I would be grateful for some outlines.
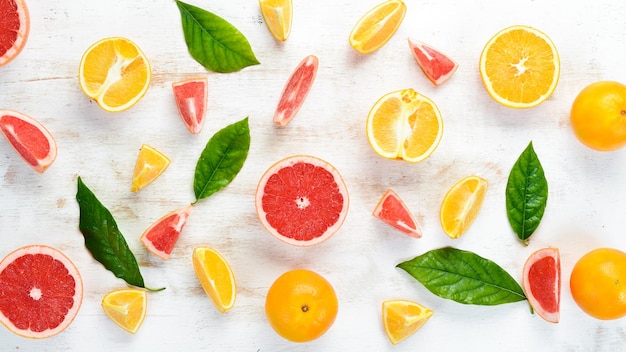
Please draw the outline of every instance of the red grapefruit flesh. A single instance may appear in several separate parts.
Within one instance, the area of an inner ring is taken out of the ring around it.
[[[347,215],[349,200],[346,186],[339,172],[330,164],[318,158],[310,156],[298,155],[281,160],[269,168],[261,178],[256,193],[256,209],[260,220],[269,233],[282,241],[295,246],[311,246],[322,242],[331,237],[341,226]]]
[[[414,57],[420,67],[429,80],[436,86],[443,84],[446,80],[450,78],[458,68],[458,64],[453,60],[438,50],[422,42],[409,38],[408,40],[409,46]]]
[[[373,216],[383,221],[398,230],[412,237],[419,238],[422,236],[421,232],[413,216],[405,204],[394,190],[389,189],[383,195],[373,212]]]
[[[207,99],[208,95],[208,83],[206,78],[200,78],[176,82],[172,84],[173,91],[178,110],[182,120],[191,134],[200,134],[205,120]]]
[[[53,137],[50,133],[41,123],[30,117],[18,112],[6,110],[0,110],[0,131],[7,139],[12,146],[29,166],[39,173],[43,173],[54,161],[57,155],[57,148],[56,143]]]
[[[275,124],[281,126],[286,126],[294,117],[302,105],[310,90],[315,79],[319,63],[318,57],[311,55],[302,60],[291,75],[286,84],[283,90],[273,118]]]
[[[45,338],[58,334],[67,328],[76,316],[82,303],[83,291],[82,279],[74,264],[60,251],[51,247],[40,245],[32,245],[17,249],[6,256],[0,263],[0,321],[11,331],[21,336],[31,338]]]
[[[171,212],[162,217],[149,226],[143,233],[140,238],[141,241],[147,249],[161,259],[168,260],[183,228],[192,209],[191,205]]]
[[[30,19],[28,9],[24,0],[0,0],[0,66],[7,64],[16,57],[22,50],[26,43],[29,34],[30,24]]]
[[[525,264],[523,269],[522,282],[524,291],[530,304],[540,317],[549,322],[558,323],[560,316],[560,301],[561,279],[560,254],[557,248],[545,248],[537,251],[530,255]]]

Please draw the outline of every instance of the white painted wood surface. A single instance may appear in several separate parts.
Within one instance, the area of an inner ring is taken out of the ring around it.
[[[189,56],[184,42],[178,9],[173,1],[137,1],[28,0],[33,25],[27,45],[18,58],[0,70],[0,108],[17,110],[39,119],[56,136],[60,155],[44,175],[35,174],[5,142],[0,142],[0,257],[20,246],[37,243],[51,245],[64,251],[78,266],[85,284],[85,298],[77,318],[65,332],[45,341],[26,340],[0,328],[0,350],[7,351],[167,351],[441,351],[464,350],[511,351],[619,351],[626,338],[626,320],[599,321],[585,315],[572,300],[568,283],[575,260],[594,247],[607,246],[625,250],[623,218],[626,205],[626,151],[599,153],[587,149],[575,139],[569,125],[569,108],[578,91],[595,80],[608,79],[626,82],[623,45],[626,34],[626,3],[613,1],[457,1],[407,0],[408,13],[397,34],[382,49],[368,56],[360,56],[348,44],[347,37],[357,19],[380,1],[294,0],[293,32],[286,43],[276,43],[266,29],[256,0],[189,1],[219,15],[238,27],[248,38],[261,64],[232,74],[210,74]],[[562,256],[563,284],[560,324],[553,325],[530,313],[526,302],[490,307],[466,306],[434,296],[394,265],[432,249],[448,245],[470,250],[495,261],[520,281],[524,260],[535,250],[546,246],[559,247]],[[325,158],[342,172],[350,193],[350,210],[342,229],[329,241],[312,248],[297,248],[281,243],[265,232],[256,217],[253,197],[259,177],[273,162],[298,152]],[[477,67],[482,46],[496,31],[513,24],[530,24],[551,36],[561,54],[561,80],[552,98],[530,110],[511,110],[493,102],[482,86]],[[162,292],[150,294],[148,316],[137,335],[129,335],[110,322],[99,307],[103,294],[126,285],[92,259],[78,230],[78,207],[74,198],[79,175],[112,212],[142,268],[147,285],[168,287]],[[160,216],[193,201],[192,179],[196,160],[209,137],[220,128],[249,115],[253,142],[246,166],[230,186],[196,206],[170,260],[165,262],[148,253],[137,239],[143,230]],[[427,161],[415,165],[381,159],[370,148],[364,133],[367,110],[385,93],[410,86],[433,99],[441,109],[445,125],[441,145]],[[82,94],[77,81],[78,64],[84,50],[92,43],[107,36],[125,36],[136,42],[151,60],[154,79],[146,96],[134,108],[119,114],[107,114]],[[307,344],[292,344],[273,333],[264,316],[264,296],[275,277],[293,268],[307,268],[321,273],[336,287],[340,305],[337,321],[324,337]],[[531,139],[542,162],[549,182],[549,200],[544,219],[528,247],[522,247],[507,223],[503,193],[510,168]],[[461,240],[449,240],[439,227],[439,205],[447,189],[461,177],[474,173],[489,180],[490,188],[478,219]],[[191,249],[200,243],[215,247],[230,261],[238,281],[237,302],[233,310],[221,315],[202,291],[191,267]],[[292,69],[309,53],[319,56],[320,65],[316,82],[300,112],[287,128],[274,128],[271,120],[280,92]],[[415,300],[435,310],[435,315],[418,333],[393,348],[387,340],[381,324],[380,302],[394,297]],[[208,117],[201,135],[190,135],[178,117],[171,91],[171,82],[197,76],[209,77]],[[405,39],[410,36],[433,45],[459,61],[460,69],[445,85],[434,89],[413,60]],[[424,235],[420,240],[403,235],[370,216],[378,200],[388,187],[398,191],[418,219]],[[173,159],[170,168],[154,183],[134,195],[128,190],[135,159],[141,143],[149,143]]]

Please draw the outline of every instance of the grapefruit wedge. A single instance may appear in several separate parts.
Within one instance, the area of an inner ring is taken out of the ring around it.
[[[32,245],[17,249],[6,256],[0,263],[0,320],[9,330],[18,335],[30,338],[45,338],[58,334],[67,328],[76,316],[82,303],[83,287],[81,276],[72,262],[59,250],[43,245]]]
[[[55,140],[48,130],[39,122],[31,117],[18,112],[7,110],[0,110],[0,131],[6,138],[11,145],[28,165],[39,173],[43,173],[54,161],[57,155],[57,146]]]
[[[392,226],[396,229],[410,236],[417,238],[422,237],[421,232],[412,214],[397,193],[390,189],[389,188],[383,195],[373,212],[373,216]]]
[[[559,323],[560,311],[561,271],[560,262],[560,255],[557,248],[543,248],[531,254],[524,265],[522,279],[522,286],[530,304],[540,317],[549,322],[555,323]]]
[[[25,45],[28,38],[30,26],[30,19],[28,9],[24,0],[0,0],[0,66],[7,64],[20,54]]]
[[[310,246],[323,242],[332,236],[341,226],[347,214],[349,201],[346,185],[338,171],[330,164],[316,157],[301,155],[296,155],[282,160],[270,167],[261,178],[256,193],[256,210],[261,222],[268,232],[278,239],[286,243],[297,246]]]
[[[298,112],[309,92],[315,79],[319,63],[318,58],[313,55],[309,55],[301,61],[289,78],[283,90],[273,118],[274,123],[279,126],[284,126],[288,124]]]
[[[206,78],[198,78],[175,82],[172,85],[173,91],[177,107],[182,120],[191,134],[200,134],[205,120],[207,99],[208,95],[208,82]]]
[[[458,67],[457,63],[449,57],[444,54],[440,51],[422,42],[409,38],[408,39],[409,47],[415,59],[423,72],[430,81],[436,86],[440,86],[454,74]]]
[[[140,238],[143,245],[151,252],[155,255],[164,260],[168,260],[189,216],[192,209],[191,204],[189,206],[170,212],[153,223],[144,231]]]

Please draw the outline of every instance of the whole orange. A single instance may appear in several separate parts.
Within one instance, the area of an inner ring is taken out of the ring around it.
[[[285,339],[295,342],[306,342],[319,338],[331,327],[335,320],[338,310],[338,301],[334,289],[328,281],[318,274],[312,271],[300,269],[289,271],[280,276],[271,286],[266,297],[265,310],[269,323],[276,332]]]
[[[587,86],[578,94],[573,103],[570,114],[570,122],[576,136],[583,144],[592,149],[600,151],[611,151],[619,149],[626,145],[626,86],[618,82],[612,81],[598,81]]]
[[[591,251],[584,255],[574,266],[570,279],[570,288],[574,300],[583,311],[593,317],[604,320],[617,319],[626,315],[626,253],[616,249],[608,248],[600,248]]]

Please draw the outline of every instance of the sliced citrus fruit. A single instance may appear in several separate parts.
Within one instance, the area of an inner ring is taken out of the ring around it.
[[[454,239],[458,238],[467,231],[477,216],[482,205],[488,186],[488,181],[478,176],[466,176],[450,188],[443,199],[440,211],[440,220],[443,230],[450,238]]]
[[[46,338],[57,334],[63,331],[69,326],[76,316],[82,303],[83,293],[83,286],[81,277],[77,269],[67,256],[58,250],[44,245],[30,245],[13,251],[0,261],[0,322],[15,334],[30,338]]]
[[[0,0],[0,12],[2,15],[0,18],[0,66],[7,64],[20,54],[26,43],[29,35],[30,25],[30,18],[28,9],[24,0]]]
[[[206,78],[197,78],[174,82],[172,86],[173,91],[177,107],[182,120],[191,134],[200,134],[205,120],[207,99],[208,95],[208,82]]]
[[[195,273],[205,292],[211,299],[218,310],[223,313],[231,309],[234,305],[236,297],[236,282],[231,267],[223,256],[215,250],[208,247],[201,246],[193,249],[192,260]]]
[[[561,268],[559,252],[557,248],[543,248],[532,253],[524,264],[522,276],[522,286],[529,302],[535,312],[546,321],[558,324],[560,315]]]
[[[314,156],[296,155],[282,160],[270,167],[264,174],[259,182],[256,193],[256,210],[261,222],[268,232],[283,242],[297,246],[311,246],[322,242],[331,237],[341,226],[347,214],[349,201],[346,185],[338,171],[330,164]]]
[[[384,158],[416,162],[422,161],[431,155],[437,147],[443,135],[443,121],[439,110],[435,103],[426,97],[410,88],[389,93],[380,98],[371,109],[368,115],[366,129],[369,143],[376,153]]]
[[[383,221],[398,230],[410,236],[418,238],[422,236],[419,228],[412,214],[397,193],[390,189],[389,188],[383,195],[373,212],[373,216]]]
[[[170,159],[162,153],[154,148],[146,144],[143,144],[137,157],[131,184],[131,192],[137,192],[152,182],[161,175],[170,164]]]
[[[387,300],[382,303],[382,318],[385,331],[390,342],[394,345],[404,340],[420,329],[430,318],[433,314],[433,311],[415,302],[407,300]]]
[[[349,39],[350,45],[358,52],[364,54],[371,53],[377,50],[390,40],[401,24],[406,14],[406,6],[402,0],[386,0],[371,9],[357,21],[350,34]]]
[[[302,105],[310,90],[315,79],[319,63],[317,56],[311,55],[303,59],[296,68],[289,78],[283,90],[273,118],[274,123],[280,126],[285,126],[292,120]]]
[[[149,87],[151,79],[151,69],[147,58],[138,46],[128,39],[119,37],[103,38],[89,47],[82,56],[79,68],[79,79],[80,87],[87,96],[95,101],[103,110],[111,112],[118,112],[128,109],[137,103],[145,94]]]
[[[102,300],[101,305],[106,315],[117,325],[129,333],[134,334],[139,330],[145,318],[147,310],[147,294],[145,290],[129,288],[111,291],[104,296]]]
[[[191,204],[189,206],[170,212],[153,223],[144,231],[140,238],[143,245],[151,252],[160,258],[166,260],[169,258],[192,209]]]
[[[530,108],[538,105],[551,96],[555,89],[559,80],[560,68],[559,56],[556,47],[548,36],[540,31],[528,26],[517,25],[503,29],[492,37],[485,46],[480,57],[480,74],[487,91],[494,100],[507,107],[520,108]]]
[[[433,47],[419,41],[409,38],[408,41],[409,47],[415,59],[423,72],[430,81],[436,86],[440,86],[454,74],[458,67],[458,64],[452,59]]]
[[[289,37],[292,25],[293,9],[292,0],[259,0],[259,3],[262,15],[268,29],[274,38],[279,41],[286,41]]]
[[[6,110],[0,110],[0,131],[6,138],[11,145],[28,165],[32,167],[36,172],[42,173],[55,161],[57,154],[57,148],[56,141],[47,129],[39,122],[31,117],[18,112]]]

